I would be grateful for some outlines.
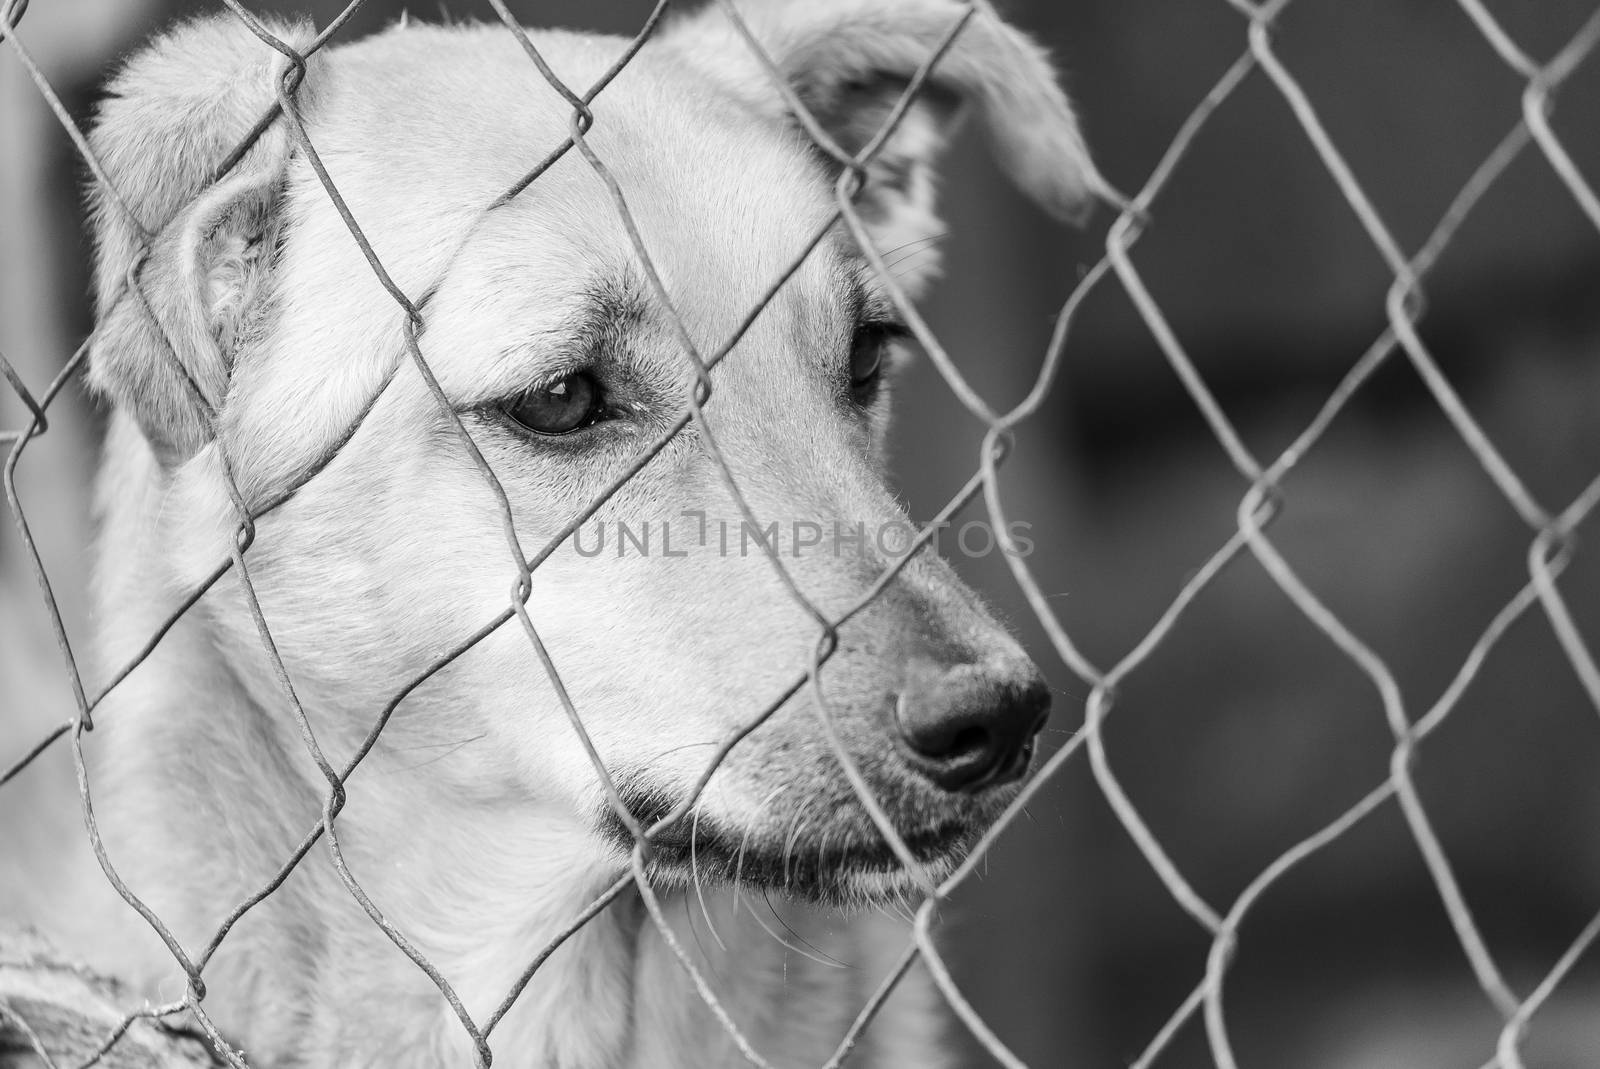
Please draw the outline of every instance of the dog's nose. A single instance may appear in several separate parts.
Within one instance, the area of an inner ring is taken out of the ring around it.
[[[904,684],[896,700],[895,725],[904,752],[915,767],[944,790],[970,792],[1019,779],[1029,764],[1036,734],[1044,724],[1051,703],[1048,688],[1036,668],[1028,664],[1026,672],[999,672],[973,663],[950,666],[917,660],[908,664]]]

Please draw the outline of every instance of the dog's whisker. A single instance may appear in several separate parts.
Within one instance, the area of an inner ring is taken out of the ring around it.
[[[731,913],[736,916],[742,893],[742,870],[749,837],[771,803],[785,789],[784,785],[780,785],[770,792],[758,805],[745,827],[736,856],[735,870],[733,876],[734,895]]]
[[[721,744],[717,740],[686,743],[663,750],[653,756],[647,764],[652,764],[662,758],[688,749],[699,748],[713,748]]]
[[[386,745],[386,749],[392,753],[407,753],[422,750],[432,750],[453,747],[458,747],[466,742],[476,741],[484,737],[488,733],[484,732],[473,736],[467,739],[425,743],[420,743],[404,746],[398,746]]]
[[[784,846],[783,853],[785,885],[790,885],[789,873],[791,860],[799,860],[793,858],[795,846],[810,823],[809,815],[819,796],[813,796],[804,802],[799,809]]]
[[[742,837],[736,856],[736,861],[733,879],[733,901],[730,911],[736,914],[740,903],[742,892],[742,869],[751,828],[747,827]]]
[[[792,858],[793,848],[799,834],[802,829],[808,806],[802,806],[796,813],[782,849],[783,877],[786,886],[791,884],[791,878],[790,867]]]
[[[831,961],[838,968],[851,968],[848,964],[837,959],[827,953],[804,937],[789,924],[776,909],[770,899],[770,891],[764,889],[763,896],[766,905],[774,920],[797,941],[818,955]],[[794,947],[785,940],[785,945],[792,949],[799,949]]]
[[[884,254],[883,258],[885,266],[891,270],[902,262],[912,257],[928,252],[938,250],[938,242],[944,238],[946,234],[936,234],[923,239],[907,242]]]
[[[697,853],[697,837],[699,820],[703,799],[703,795],[693,808],[691,821],[690,846],[691,878],[700,909],[713,938],[725,954],[727,949],[710,916],[703,892],[703,885],[698,868]]]
[[[925,235],[899,244],[881,252],[879,256],[887,262],[898,253],[914,247],[940,241],[949,236],[949,230],[944,230]]]
[[[842,969],[849,967],[842,963],[832,962],[816,956],[787,942],[783,937],[764,921],[749,900],[745,900],[744,904],[747,911],[761,928],[778,943],[786,949],[826,968]]]
[[[448,758],[467,746],[486,737],[486,731],[454,743],[445,743],[427,744],[410,749],[430,749],[444,746],[449,748],[442,752],[417,763],[398,767],[395,771],[400,772],[412,772]]]
[[[903,889],[897,889],[893,895],[891,901],[887,904],[889,908],[897,918],[909,925],[915,925],[914,915],[915,911],[909,900],[907,892]]]
[[[900,278],[909,272],[911,268],[917,264],[918,259],[926,254],[936,253],[938,251],[930,248],[915,251],[901,258],[891,265],[887,265],[891,274],[896,278]]]
[[[903,904],[900,899],[900,894],[885,896],[878,904],[878,911],[884,916],[904,921]]]
[[[885,257],[885,266],[891,270],[903,262],[907,260],[926,253],[938,251],[937,245],[931,243],[905,247],[893,257]]]
[[[826,859],[826,848],[830,837],[831,831],[827,826],[823,826],[819,839],[817,853],[817,872],[823,872],[827,871]]]
[[[693,919],[693,907],[687,898],[681,899],[684,909],[685,921],[699,955],[701,962],[715,979],[721,982],[723,979],[715,963],[708,953],[700,936],[699,930]]]

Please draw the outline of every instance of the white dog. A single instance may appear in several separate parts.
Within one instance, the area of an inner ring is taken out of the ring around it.
[[[406,316],[364,259],[286,116],[216,181],[217,170],[273,102],[287,62],[232,15],[189,23],[137,53],[109,88],[91,142],[121,200],[94,191],[100,308],[91,378],[114,407],[101,490],[100,616],[105,667],[124,665],[235,547],[239,504],[265,513],[242,560],[287,679],[265,645],[236,565],[187,613],[97,715],[92,782],[111,861],[192,957],[245,897],[263,889],[321,818],[330,787],[309,748],[295,702],[331,768],[342,768],[402,689],[508,609],[518,580],[502,509],[532,557],[682,414],[696,375],[606,188],[579,151],[570,151],[516,197],[496,200],[567,137],[573,112],[505,26],[405,26],[313,54],[295,100],[310,143],[393,282],[423,310],[417,342],[447,406],[410,357]],[[718,746],[805,676],[821,633],[750,538],[713,446],[803,594],[830,618],[848,610],[890,564],[877,533],[908,521],[883,478],[889,351],[903,328],[885,288],[841,224],[810,254],[713,374],[704,427],[692,423],[534,571],[526,610],[623,801],[645,827],[686,802]],[[334,828],[350,879],[453,988],[481,1027],[537,953],[629,868],[632,841],[522,624],[512,618],[406,694],[352,777]],[[822,1065],[907,939],[878,909],[917,888],[852,788],[807,686],[728,752],[689,818],[662,830],[648,861],[667,919],[742,1035],[775,1066]],[[703,355],[717,351],[831,214],[838,164],[816,148],[724,10],[716,6],[667,22],[596,100],[588,143],[620,184],[674,311]],[[1036,667],[941,559],[920,552],[843,628],[820,681],[837,739],[909,848],[934,876],[947,871],[1017,790],[1049,701]],[[374,924],[338,873],[324,841],[230,931],[205,969],[206,1010],[254,1066],[471,1065],[474,1045],[437,987]],[[744,1064],[734,1040],[689,980],[636,890],[628,890],[553,953],[490,1036],[497,1066],[668,1069]],[[983,8],[973,15],[873,164],[859,204],[875,245],[886,251],[935,233],[930,170],[957,114],[971,104],[1020,187],[1063,216],[1081,207],[1093,174],[1068,105],[1041,50]],[[791,89],[846,151],[860,150],[966,6],[954,0],[798,0],[741,7]],[[850,1057],[855,1066],[937,1067],[952,1057],[930,981],[914,969]],[[623,39],[542,31],[530,37],[561,79],[582,92],[624,52]],[[170,1000],[184,990],[172,956],[153,938],[140,951],[151,990]],[[898,278],[914,294],[927,283],[931,257]],[[304,49],[309,29],[272,25],[271,33]],[[505,490],[502,506],[460,429]]]

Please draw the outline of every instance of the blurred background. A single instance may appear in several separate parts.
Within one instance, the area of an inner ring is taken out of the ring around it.
[[[1210,584],[1158,649],[1121,687],[1104,735],[1111,764],[1134,804],[1194,889],[1220,912],[1271,862],[1384,780],[1393,743],[1376,690],[1246,555]],[[1159,199],[1132,259],[1177,336],[1256,456],[1268,461],[1289,444],[1382,329],[1390,273],[1274,85],[1257,69],[1214,115]],[[1003,471],[1006,502],[1037,544],[1029,563],[1071,638],[1101,670],[1124,658],[1231,531],[1247,482],[1234,470],[1115,277],[1093,289],[1071,331],[1061,380]],[[1397,352],[1288,478],[1272,539],[1309,585],[1393,670],[1413,719],[1436,701],[1491,618],[1527,580],[1528,531]],[[1033,1066],[1127,1066],[1202,978],[1210,936],[1178,907],[1116,819],[1081,752],[1052,781],[950,908],[943,935],[959,981],[999,1036]],[[1242,1066],[1359,1069],[1440,1069],[1488,1063],[1501,1019],[1477,985],[1404,820],[1391,803],[1277,882],[1247,917],[1225,991],[1233,1045]],[[1519,996],[1527,994],[1600,907],[1600,719],[1537,607],[1514,626],[1416,763],[1419,791],[1490,947]],[[1429,280],[1422,338],[1489,435],[1547,510],[1561,510],[1600,470],[1600,237],[1536,148],[1523,152],[1464,225]],[[1280,19],[1275,44],[1406,253],[1416,250],[1469,176],[1520,118],[1522,84],[1452,0],[1295,0]],[[936,334],[994,405],[1015,404],[1032,384],[1062,301],[1103,251],[1109,212],[1079,231],[1060,229],[1012,192],[971,136],[953,152],[946,185],[945,277],[925,306]],[[1246,46],[1246,21],[1224,0],[1009,0],[1001,6],[1059,57],[1104,174],[1128,193],[1140,188],[1188,114]],[[0,349],[38,391],[88,331],[87,247],[77,205],[87,173],[12,52],[0,45]],[[19,468],[20,491],[72,634],[84,644],[91,469],[101,418],[73,387]],[[0,793],[0,925],[73,906],[39,891],[87,865],[67,750],[59,747]],[[37,0],[24,23],[25,39],[70,112],[82,123],[110,63],[171,19],[217,6],[195,0]],[[72,707],[32,577],[9,525],[0,532],[0,765],[8,764]],[[975,470],[981,431],[925,360],[912,371],[896,437],[896,474],[918,517],[929,519]],[[1583,960],[1532,1026],[1527,1064],[1547,1069],[1600,1066],[1600,953]],[[1080,727],[1089,686],[1058,661],[999,557],[955,562],[1020,627],[1058,692],[1051,749]],[[1529,54],[1548,59],[1591,17],[1593,0],[1490,0],[1488,6]],[[1600,176],[1600,56],[1562,87],[1553,124],[1582,173]],[[527,23],[633,32],[651,5],[644,0],[512,2]],[[1600,634],[1600,559],[1581,545],[1560,585],[1584,635]],[[1212,1066],[1198,1019],[1183,1029],[1156,1065]],[[401,4],[370,0],[345,32],[360,35],[397,18]],[[468,0],[421,1],[412,17],[488,18]],[[257,1],[252,7],[330,18],[342,3]],[[22,408],[0,388],[0,429],[21,426]]]

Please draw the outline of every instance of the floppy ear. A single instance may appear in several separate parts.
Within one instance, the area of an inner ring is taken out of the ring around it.
[[[226,395],[234,352],[256,324],[276,239],[291,144],[282,118],[273,124],[227,174],[213,184],[217,170],[270,108],[288,62],[231,15],[194,21],[154,41],[131,59],[111,81],[88,141],[116,195],[95,180],[89,196],[96,256],[97,328],[90,355],[91,383],[134,418],[164,464],[177,464],[196,453],[211,437],[209,414],[220,407]],[[310,28],[268,25],[272,33],[299,49],[311,38]],[[127,280],[137,266],[137,290]]]
[[[1000,165],[1020,189],[1056,217],[1078,220],[1099,184],[1074,114],[1045,52],[1028,37],[996,18],[987,4],[979,4],[920,92],[917,102],[871,162],[868,185],[858,201],[881,250],[938,230],[933,211],[933,166],[962,112],[976,109],[988,133]],[[959,0],[736,0],[735,7],[796,95],[843,150],[856,153],[876,135],[914,75],[970,6]],[[673,35],[709,72],[747,101],[778,117],[787,114],[780,94],[717,0],[677,26]]]

